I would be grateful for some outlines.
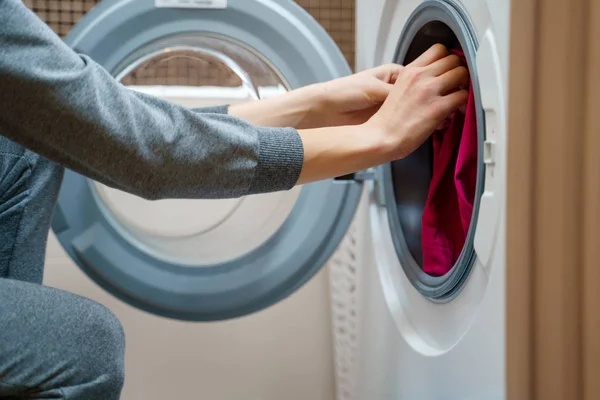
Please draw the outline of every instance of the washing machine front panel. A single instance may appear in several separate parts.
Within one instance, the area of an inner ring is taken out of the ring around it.
[[[360,354],[361,363],[358,398],[479,399],[504,399],[505,257],[506,115],[509,16],[510,2],[487,0],[408,1],[390,0],[383,6],[381,25],[378,29],[374,65],[392,61],[403,44],[398,44],[411,19],[420,7],[452,7],[461,15],[464,27],[472,33],[475,50],[469,59],[470,71],[477,76],[480,99],[479,113],[483,125],[480,129],[479,164],[481,177],[478,190],[480,202],[472,238],[473,261],[470,272],[454,295],[441,301],[427,298],[411,281],[399,257],[395,235],[388,222],[393,209],[386,203],[392,200],[385,186],[378,182],[369,185],[371,198],[372,249],[374,268],[364,268],[361,278],[363,297]]]
[[[464,52],[471,75],[475,103],[478,135],[478,162],[476,195],[471,223],[463,251],[454,267],[443,277],[430,277],[422,271],[420,266],[421,246],[421,219],[431,177],[431,149],[427,144],[405,159],[380,167],[378,176],[379,182],[373,186],[374,198],[372,216],[374,237],[381,237],[376,242],[376,257],[384,261],[379,262],[383,286],[394,286],[386,291],[391,309],[398,309],[393,304],[404,304],[409,313],[414,314],[414,319],[423,320],[411,305],[400,298],[415,291],[404,287],[407,278],[421,296],[428,299],[430,304],[450,302],[458,296],[473,295],[466,302],[472,306],[462,314],[471,321],[485,290],[485,286],[461,292],[472,274],[484,273],[481,282],[487,282],[498,238],[502,188],[502,158],[505,134],[504,117],[505,102],[503,70],[487,3],[483,1],[430,1],[408,2],[389,1],[385,5],[391,15],[379,31],[385,54],[394,46],[393,60],[400,63],[409,62],[434,43],[443,43],[450,47],[459,46]],[[456,342],[469,325],[463,321],[454,323],[463,327],[455,335]],[[402,26],[402,31],[394,38],[398,26]],[[388,26],[390,35],[384,38]]]
[[[238,317],[264,308],[289,295],[314,275],[328,259],[345,233],[360,199],[361,184],[353,181],[316,183],[286,192],[226,200],[167,200],[150,203],[67,171],[53,222],[53,229],[68,254],[94,281],[117,297],[140,309],[162,316],[186,320],[217,320]],[[294,2],[231,0],[216,7],[184,7],[148,0],[110,0],[102,2],[80,21],[65,41],[76,50],[88,55],[131,89],[151,94],[192,107],[249,101],[280,93],[290,89],[347,75],[351,72],[342,54],[319,24]],[[169,85],[144,83],[145,70],[157,71],[175,58],[221,65],[231,79],[222,88],[199,84],[188,86],[165,80]]]

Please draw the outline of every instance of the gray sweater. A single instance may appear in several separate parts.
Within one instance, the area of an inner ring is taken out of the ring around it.
[[[78,55],[19,0],[0,0],[0,134],[25,147],[79,173],[110,186],[150,199],[167,198],[222,198],[289,189],[297,182],[303,163],[303,146],[297,131],[291,128],[261,128],[227,114],[227,106],[192,110],[126,88],[111,77],[107,71],[85,55]]]

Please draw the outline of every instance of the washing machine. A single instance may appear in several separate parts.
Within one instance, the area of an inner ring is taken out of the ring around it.
[[[332,371],[338,372],[338,399],[489,399],[504,398],[504,292],[505,124],[508,41],[508,2],[466,1],[359,1],[357,13],[357,61],[359,69],[389,62],[406,62],[436,42],[459,44],[466,54],[477,108],[478,154],[476,198],[466,243],[457,264],[444,276],[428,276],[419,265],[420,220],[430,178],[431,159],[423,150],[393,163],[284,192],[226,200],[167,200],[147,202],[67,171],[54,217],[46,283],[83,294],[109,306],[121,319],[128,335],[127,398],[257,398],[333,398]],[[252,100],[351,73],[343,55],[319,24],[290,0],[105,0],[81,20],[65,40],[75,50],[89,55],[127,86],[193,107]],[[191,85],[177,74],[197,76],[198,82],[214,82],[192,63],[215,67],[219,85]],[[333,308],[328,309],[324,265],[333,265]],[[332,362],[331,325],[333,321],[336,361]]]
[[[344,302],[353,295],[346,271],[355,270],[351,224],[363,186],[353,181],[321,182],[283,192],[221,200],[171,200],[147,201],[87,179],[71,171],[66,171],[54,216],[47,256],[44,284],[86,296],[107,306],[120,318],[126,333],[126,381],[122,399],[133,400],[214,398],[219,399],[334,399],[336,390],[334,356],[344,345],[332,339],[332,329],[347,332],[340,322],[349,311],[345,306],[331,308],[331,298]],[[279,95],[291,89],[348,75],[351,71],[344,55],[320,24],[292,0],[104,0],[86,14],[65,39],[68,46],[91,57],[128,88],[194,108],[242,102]]]
[[[362,230],[371,238],[358,239],[370,244],[358,276],[360,316],[355,399],[503,399],[505,394],[505,240],[507,71],[509,47],[509,0],[439,0],[435,1],[385,0],[359,0],[357,7],[357,67],[361,69],[388,62],[408,63],[434,43],[441,43],[464,52],[471,78],[470,89],[474,95],[478,147],[477,176],[472,218],[460,257],[448,272],[441,276],[433,276],[424,272],[422,266],[422,217],[432,172],[431,152],[423,151],[427,144],[407,158],[378,168],[376,179],[368,184],[369,200],[362,223],[368,227]]]

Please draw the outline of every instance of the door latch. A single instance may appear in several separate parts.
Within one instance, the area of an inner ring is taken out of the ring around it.
[[[484,164],[489,165],[494,165],[496,161],[496,149],[495,142],[491,140],[486,140],[484,143],[483,162]]]
[[[334,178],[334,182],[338,182],[341,183],[349,181],[359,182],[370,181],[375,180],[376,174],[374,169],[370,168],[365,170],[358,171],[354,173],[349,174]]]

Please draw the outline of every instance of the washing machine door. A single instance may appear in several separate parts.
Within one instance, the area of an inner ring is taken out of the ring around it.
[[[238,317],[265,308],[288,296],[313,276],[326,262],[347,230],[360,198],[361,184],[354,181],[323,181],[285,192],[222,200],[175,200],[147,201],[94,182],[68,170],[60,194],[52,228],[70,257],[100,286],[127,303],[157,315],[185,320],[206,321]],[[88,55],[124,84],[135,90],[153,94],[192,108],[253,100],[277,94],[290,89],[347,75],[350,70],[341,52],[320,25],[292,1],[256,0],[104,0],[79,22],[65,41],[77,51]]]

